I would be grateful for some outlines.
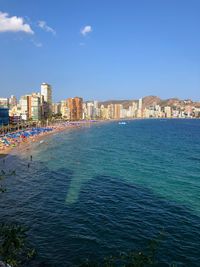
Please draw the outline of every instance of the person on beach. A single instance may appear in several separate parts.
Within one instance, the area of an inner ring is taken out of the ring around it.
[[[31,154],[30,159],[32,162],[32,156]]]

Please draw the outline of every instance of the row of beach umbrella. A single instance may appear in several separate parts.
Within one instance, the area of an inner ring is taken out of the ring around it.
[[[0,141],[6,145],[10,145],[12,143],[8,142],[10,141],[10,139],[16,140],[16,141],[20,139],[18,138],[26,138],[32,136],[36,136],[42,133],[44,133],[49,132],[53,130],[53,128],[47,127],[46,128],[40,127],[42,128],[36,127],[38,128],[32,128],[28,130],[23,130],[15,132],[5,134],[5,135],[0,136]]]

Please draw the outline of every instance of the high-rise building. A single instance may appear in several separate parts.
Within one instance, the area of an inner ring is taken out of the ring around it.
[[[34,94],[22,96],[19,101],[19,103],[21,110],[21,116],[23,120],[26,120],[31,119],[35,121],[40,120],[42,117],[42,110],[41,99],[42,99],[40,94],[32,93]]]
[[[98,103],[98,101],[94,101],[94,118],[96,119],[100,117],[100,111]]]
[[[143,108],[142,102],[142,98],[140,98],[138,104],[137,117],[140,118],[143,116],[143,112],[142,108]]]
[[[62,115],[62,117],[69,120],[69,111],[67,103],[69,101],[65,100],[62,100],[61,103],[60,112]]]
[[[127,118],[128,116],[128,109],[124,108],[123,109],[123,105],[120,110],[120,118]]]
[[[101,105],[100,108],[100,115],[101,119],[107,119],[108,117],[109,116],[105,113],[108,113],[106,111],[107,109],[103,106],[105,105]]]
[[[44,101],[50,104],[52,104],[52,90],[51,85],[50,85],[46,83],[42,83],[41,86],[41,95],[45,96],[44,97]]]
[[[93,101],[91,102],[87,102],[83,104],[84,118],[89,119],[96,119],[100,117],[100,109],[98,107],[98,101]]]
[[[82,107],[83,109],[83,120],[87,119],[87,103],[83,103]]]
[[[8,108],[9,104],[8,98],[0,98],[0,107],[4,108]]]
[[[122,114],[122,108],[123,108],[121,104],[114,104],[114,119],[120,119],[122,115],[121,112]]]
[[[9,109],[11,109],[15,106],[17,106],[17,99],[14,95],[10,95],[12,96],[8,99]]]
[[[59,103],[53,103],[52,106],[52,112],[55,116],[55,114],[60,114],[61,112],[61,104]]]
[[[83,102],[82,98],[76,97],[72,98],[68,98],[67,100],[67,104],[69,111],[69,119],[72,120],[82,120],[83,116]]]
[[[21,116],[22,118],[21,113],[21,108],[19,104],[16,105],[12,107],[14,108],[10,109],[9,110],[9,116],[11,121],[14,117],[14,119],[15,121],[15,118],[19,118],[21,121]]]
[[[171,108],[170,106],[165,106],[164,109],[166,119],[167,118],[171,118],[172,115]]]
[[[44,117],[46,118],[51,115],[52,111],[52,90],[51,85],[50,85],[46,83],[42,83],[41,86],[41,94],[44,98],[44,104],[43,102],[44,108]]]
[[[19,103],[21,110],[21,115],[23,120],[25,120],[29,119],[28,104],[28,96],[30,95],[25,95],[20,97]]]
[[[41,99],[40,94],[32,94],[32,95],[27,97],[28,99],[28,117],[32,119],[33,121],[37,121],[41,119]]]
[[[4,107],[0,107],[0,126],[9,124],[9,112],[8,108]]]
[[[82,120],[83,115],[83,111],[82,107],[83,103],[83,99],[78,97],[73,98],[75,99],[76,111],[77,116],[77,120]]]
[[[94,117],[94,106],[93,102],[88,102],[87,105],[86,113],[87,111],[86,115],[86,118],[89,119],[93,119]]]
[[[139,99],[138,109],[142,109],[142,98]]]
[[[143,115],[144,118],[149,118],[150,116],[150,112],[148,108],[144,108]]]
[[[115,105],[111,104],[107,106],[108,112],[108,119],[113,119],[114,117],[114,106]]]

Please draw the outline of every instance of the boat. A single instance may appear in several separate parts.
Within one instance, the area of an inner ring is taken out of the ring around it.
[[[118,122],[118,124],[123,125],[128,124],[126,122],[122,121],[123,122]]]

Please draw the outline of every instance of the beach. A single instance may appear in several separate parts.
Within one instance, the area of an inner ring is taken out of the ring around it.
[[[34,142],[38,142],[51,135],[54,134],[74,128],[78,128],[84,126],[90,125],[92,123],[96,123],[96,121],[77,121],[75,122],[67,122],[59,123],[55,125],[51,125],[47,127],[41,127],[31,128],[10,133],[6,133],[5,135],[0,136],[0,158],[5,157],[10,154],[12,153],[19,152],[19,150],[24,149],[25,149],[27,145],[29,145]]]

